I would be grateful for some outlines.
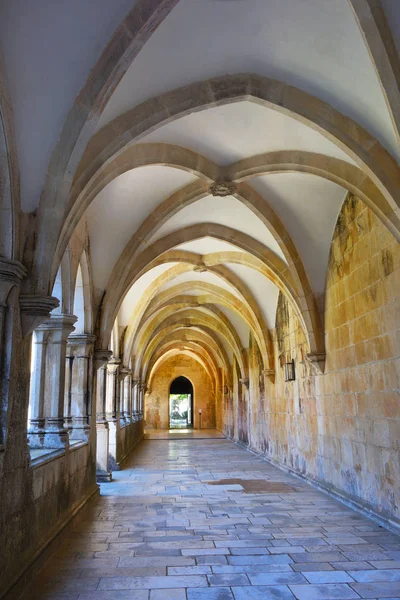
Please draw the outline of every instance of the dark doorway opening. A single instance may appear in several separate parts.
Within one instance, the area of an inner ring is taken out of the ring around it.
[[[190,381],[185,376],[179,376],[171,383],[170,390],[169,401],[170,429],[184,429],[193,427],[193,387]]]

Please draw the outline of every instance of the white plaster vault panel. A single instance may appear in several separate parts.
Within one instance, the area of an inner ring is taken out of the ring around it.
[[[118,115],[147,99],[186,84],[216,76],[244,72],[251,72],[282,80],[321,98],[368,129],[390,150],[399,157],[400,153],[381,89],[366,47],[351,9],[347,0],[247,0],[243,2],[206,0],[181,0],[149,40],[121,81],[100,122],[100,127]]]
[[[207,196],[184,208],[166,222],[154,236],[149,241],[149,245],[156,240],[182,228],[204,222],[221,224],[242,232],[255,239],[271,249],[284,260],[284,256],[274,238],[267,228],[257,216],[239,200],[231,196],[214,198],[213,196]]]
[[[146,291],[149,285],[155,281],[157,277],[158,277],[177,264],[175,263],[167,263],[153,268],[139,278],[128,291],[121,305],[119,312],[119,322],[122,327],[128,325],[136,305],[141,300],[142,296]]]
[[[292,238],[303,261],[313,290],[318,293],[323,292],[325,287],[326,269],[333,232],[340,209],[347,192],[341,187],[336,184],[309,174],[289,173],[285,174],[272,174],[253,179],[251,183],[252,187],[266,198],[283,222]]]
[[[135,4],[135,0],[41,0],[37,2],[30,0],[0,1],[0,37],[4,53],[15,118],[15,126],[20,166],[22,207],[26,211],[33,211],[37,205],[42,191],[51,154],[60,135],[63,125],[76,97],[83,86],[90,72],[113,33],[128,12]]]
[[[126,244],[145,218],[166,198],[171,194],[194,179],[192,175],[184,171],[164,166],[146,166],[129,171],[121,175],[107,185],[94,200],[86,212],[87,217],[93,263],[93,275],[95,287],[104,290],[113,267]]]

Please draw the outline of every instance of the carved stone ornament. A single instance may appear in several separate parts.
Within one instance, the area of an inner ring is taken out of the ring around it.
[[[209,190],[210,194],[215,197],[225,197],[236,193],[236,183],[229,181],[223,181],[219,182],[216,182],[210,185]]]
[[[204,265],[198,265],[193,268],[193,271],[196,272],[201,272],[199,273],[207,272],[208,269],[206,265],[202,264]]]
[[[321,375],[324,374],[326,357],[326,353],[311,353],[307,354],[307,360],[310,362],[312,371],[317,375]]]
[[[27,295],[20,295],[19,302],[20,302],[21,320],[22,333],[24,337],[28,335],[42,323],[48,319],[49,319],[51,311],[59,306],[59,301],[56,297],[25,294]]]

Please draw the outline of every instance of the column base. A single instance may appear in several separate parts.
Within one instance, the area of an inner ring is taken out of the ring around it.
[[[43,430],[45,431],[32,432],[28,432],[28,437],[29,447],[33,449],[60,449],[69,447],[69,436],[67,431],[53,431]]]
[[[102,483],[111,482],[112,480],[112,473],[109,471],[96,470],[96,482],[98,483]]]

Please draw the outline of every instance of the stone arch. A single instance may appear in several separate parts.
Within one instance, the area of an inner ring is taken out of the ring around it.
[[[140,363],[145,353],[146,349],[151,342],[151,340],[164,330],[172,326],[177,328],[194,327],[199,328],[204,331],[210,330],[223,336],[230,346],[240,365],[242,372],[247,374],[247,362],[243,353],[240,341],[235,330],[230,324],[227,319],[223,320],[221,316],[217,317],[211,317],[192,309],[187,309],[181,312],[170,315],[164,318],[159,322],[151,324],[138,343],[138,347],[134,353]]]
[[[241,249],[249,252],[261,260],[281,281],[286,282],[287,290],[296,289],[287,266],[280,258],[262,244],[245,234],[227,227],[212,223],[206,223],[198,225],[190,226],[166,236],[155,242],[145,250],[125,272],[125,277],[121,277],[121,271],[119,285],[111,286],[108,294],[106,293],[103,305],[102,318],[100,329],[105,337],[106,337],[125,295],[134,282],[147,268],[151,262],[178,244],[204,237],[211,237],[232,243],[232,240]],[[257,316],[256,320],[261,323],[263,322],[261,315],[250,294],[243,289],[247,286],[243,284],[241,293],[243,297],[248,297],[248,302],[253,304],[252,310]],[[316,347],[316,340],[320,340],[322,345],[321,333],[316,330],[314,335],[310,336],[310,347]],[[218,267],[213,269],[217,274],[222,274],[222,267]],[[229,282],[229,275],[225,273],[225,276]],[[239,287],[237,280],[234,286]],[[265,336],[268,331],[265,327]]]
[[[88,144],[77,169],[74,181],[83,189],[102,165],[120,153],[127,145],[132,144],[167,121],[175,120],[194,111],[245,99],[263,104],[303,122],[329,139],[349,155],[375,183],[384,195],[393,210],[397,210],[400,204],[400,173],[395,160],[375,138],[350,118],[340,113],[327,103],[303,91],[279,81],[253,74],[237,74],[213,78],[174,90],[147,101],[118,117],[99,131]],[[66,213],[66,198],[69,190],[60,200],[60,210],[55,217],[52,229],[58,233],[51,242],[47,237],[42,218],[39,227],[36,264],[40,266],[40,272],[34,271],[35,286],[39,289],[47,289],[51,267],[51,258],[46,260],[48,256],[52,257]],[[54,205],[56,194],[45,194],[39,213]]]
[[[5,78],[5,72],[2,53],[0,48],[0,216],[0,256],[10,260],[20,260],[19,234],[20,202],[20,189],[18,160],[13,121],[12,106]]]
[[[180,202],[180,207],[188,205],[182,201],[193,201],[200,198],[206,188],[206,184],[212,181],[230,181],[241,183],[249,178],[269,173],[298,172],[310,173],[336,183],[361,197],[387,226],[400,235],[399,210],[397,216],[379,189],[360,168],[340,159],[317,153],[297,150],[288,150],[266,153],[249,157],[225,167],[219,167],[203,156],[190,150],[178,146],[161,143],[144,143],[126,147],[121,154],[102,165],[84,189],[77,184],[72,188],[70,200],[71,208],[64,223],[57,247],[56,255],[62,253],[76,225],[93,199],[109,182],[125,172],[146,165],[163,165],[188,171],[196,175],[200,181],[194,183],[198,185],[199,198],[184,192],[172,195],[169,203],[172,217],[174,207],[171,201],[175,199]],[[164,201],[157,209],[158,227],[165,222],[161,208],[168,203]],[[194,187],[193,183],[186,186],[188,191]],[[151,222],[154,228],[154,217]],[[282,236],[276,239],[281,240]]]
[[[189,328],[190,334],[196,334],[200,333],[203,338],[210,340],[213,344],[219,348],[219,351],[226,363],[229,364],[228,356],[218,337],[218,335],[214,329],[207,325],[199,324],[193,326],[193,333],[187,324],[167,324],[161,326],[159,330],[146,345],[137,357],[135,357],[140,365],[144,365],[148,363],[154,351],[167,335],[176,331],[181,331],[186,332]],[[239,356],[232,347],[232,349],[238,363],[242,378],[247,377],[247,370],[240,353]]]
[[[84,86],[77,97],[68,115],[51,158],[41,201],[38,208],[39,220],[36,257],[33,267],[33,275],[31,283],[37,292],[48,293],[49,284],[48,273],[40,275],[40,271],[45,268],[46,258],[54,254],[53,242],[58,239],[61,222],[65,214],[65,206],[74,174],[86,147],[95,130],[96,126],[107,103],[125,73],[146,42],[180,0],[138,0],[116,30],[89,75]],[[45,231],[52,231],[52,235],[48,236]],[[60,181],[64,182],[62,186],[58,185]]]
[[[381,1],[361,0],[349,0],[356,20],[373,63],[382,88],[383,93],[398,141],[400,143],[400,57],[388,23],[385,14]]]
[[[229,366],[229,361],[227,356],[219,341],[216,337],[198,330],[191,330],[175,329],[171,328],[171,331],[161,335],[159,335],[159,339],[157,345],[153,343],[147,354],[148,354],[150,359],[160,348],[170,343],[192,341],[199,343],[210,351],[216,359],[219,367],[224,367],[228,372]],[[135,356],[135,376],[140,378],[142,374],[145,375],[148,365],[143,360],[143,364],[139,364]]]
[[[216,381],[218,376],[218,372],[213,362],[211,362],[211,357],[208,357],[209,363],[206,358],[193,348],[189,349],[185,346],[175,343],[171,347],[163,348],[158,352],[159,356],[152,358],[146,373],[146,384],[150,391],[151,390],[151,386],[154,375],[160,366],[171,357],[178,354],[185,354],[192,357],[204,367],[212,383]],[[192,345],[191,343],[187,342],[188,347]]]
[[[254,332],[259,344],[263,351],[265,362],[273,362],[273,358],[270,355],[272,351],[272,346],[268,330],[257,304],[245,285],[232,273],[229,274],[225,268],[218,275],[238,291],[242,298],[241,300],[225,290],[221,290],[223,299],[225,305],[235,311],[241,317],[245,314],[249,314],[248,322],[249,326]],[[168,276],[169,271],[174,271],[175,276],[191,270],[190,266],[177,265],[158,277],[151,285],[149,289],[135,308],[132,314],[125,339],[126,341],[126,349],[125,353],[128,357],[132,351],[133,345],[133,339],[140,327],[142,321],[141,320],[152,301],[155,294],[166,281],[169,281],[174,278]],[[175,292],[177,287],[181,291],[188,288],[185,284],[181,284],[172,288]],[[212,286],[206,289],[216,292],[216,286]],[[158,280],[161,280],[158,286]],[[245,313],[242,312],[245,307]],[[164,297],[162,293],[160,297]]]
[[[229,292],[211,284],[201,283],[196,285],[197,288],[205,292],[203,296],[184,295],[184,291],[190,291],[192,287],[192,283],[184,283],[174,287],[162,293],[158,297],[153,300],[145,314],[143,320],[149,318],[158,311],[163,309],[168,306],[179,308],[212,306],[219,304],[229,308],[239,316],[244,319],[250,330],[254,332],[256,339],[258,339],[257,328],[249,311],[244,303]],[[128,344],[132,344],[133,339],[134,329],[130,334],[132,341],[128,341]],[[132,345],[127,347],[132,349]]]

